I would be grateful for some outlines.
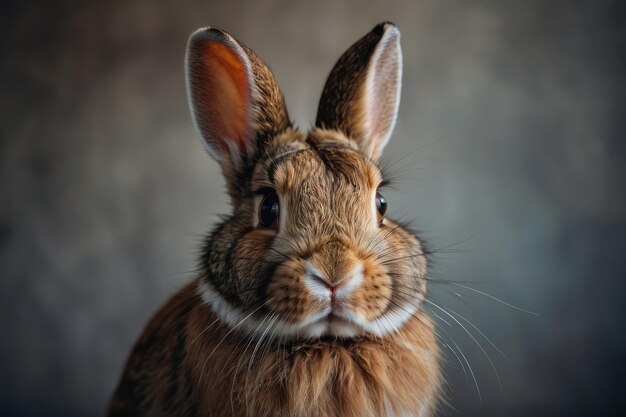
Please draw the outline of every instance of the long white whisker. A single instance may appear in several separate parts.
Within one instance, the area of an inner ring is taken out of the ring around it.
[[[455,315],[463,320],[478,332],[493,348],[505,358],[509,359],[508,358],[488,337],[475,325],[470,321],[469,320],[458,313],[448,308],[446,309]]]
[[[443,318],[434,311],[431,310],[431,313],[437,318],[447,324],[448,326],[453,327],[452,324]]]
[[[424,298],[424,302],[425,301],[434,306],[454,320],[470,337],[476,344],[484,354],[490,364],[499,383],[501,386],[501,381],[499,375],[495,366],[489,355],[486,351],[478,341],[468,329],[458,320],[451,314],[443,308],[438,305],[430,300]]]
[[[248,387],[249,378],[253,360],[256,352],[259,346],[262,342],[265,336],[272,326],[272,325],[278,317],[278,313],[273,313],[269,318],[267,327],[259,339],[256,344],[248,365],[248,369],[246,375],[244,386]],[[252,391],[250,389],[246,389],[246,405],[247,409],[250,409],[249,404],[249,398],[248,394]]]
[[[202,380],[202,375],[206,365],[214,353],[221,345],[228,336],[239,326],[246,320],[260,309],[268,304],[271,300],[268,300],[246,316],[242,319],[225,334],[220,341],[214,348],[207,357],[204,362],[200,373],[199,380]]]
[[[231,408],[232,414],[235,414],[234,404],[234,400],[233,396],[236,379],[243,360],[239,360],[234,373],[231,385],[230,394],[230,398]],[[250,334],[248,336],[248,342],[241,356],[244,358],[247,352],[255,338],[255,334],[256,335],[260,327],[265,321],[268,317],[266,316],[257,326],[255,330]]]
[[[457,359],[462,368],[463,371],[466,378],[468,377],[468,374],[466,369],[465,366],[456,352],[449,344],[445,343],[442,338],[442,343],[447,346]],[[460,352],[460,349],[456,343],[450,335],[442,329],[441,330],[443,333],[457,348]]]
[[[466,289],[475,292],[491,299],[495,301],[503,304],[514,309],[536,316],[540,316],[540,314],[532,311],[521,308],[497,298],[497,297],[491,295],[487,293],[468,286],[463,285],[455,282],[447,282],[448,285],[452,285]]]
[[[268,324],[266,328],[261,335],[254,348],[249,361],[248,368],[248,375],[249,375],[255,356],[261,342],[262,341],[274,322],[278,317],[277,313],[273,313],[268,321]]]

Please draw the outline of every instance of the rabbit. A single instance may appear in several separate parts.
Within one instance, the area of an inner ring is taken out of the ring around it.
[[[186,80],[192,117],[208,153],[220,163],[233,211],[205,238],[198,275],[151,319],[132,351],[108,409],[108,416],[354,417],[432,416],[441,402],[440,354],[433,322],[423,306],[427,291],[427,251],[416,234],[385,216],[388,204],[379,189],[385,180],[377,163],[393,131],[400,101],[402,58],[399,29],[393,23],[383,22],[345,51],[330,73],[321,96],[315,126],[307,133],[297,130],[290,121],[283,97],[271,71],[253,52],[225,31],[210,27],[200,29],[190,36],[186,53]]]

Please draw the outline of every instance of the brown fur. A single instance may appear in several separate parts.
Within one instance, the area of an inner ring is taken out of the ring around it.
[[[382,339],[364,337],[344,342],[324,341],[313,343],[289,343],[274,341],[263,343],[253,359],[252,354],[255,342],[239,331],[233,331],[219,321],[198,295],[195,282],[183,290],[155,315],[137,344],[125,369],[126,381],[119,386],[110,405],[109,416],[147,415],[262,417],[266,416],[305,417],[357,417],[399,415],[403,412],[416,413],[424,407],[425,415],[432,414],[440,378],[437,347],[431,320],[423,313],[415,316],[395,335]]]
[[[218,225],[206,240],[202,253],[199,276],[165,305],[150,322],[131,354],[109,409],[110,416],[282,416],[286,417],[375,416],[431,416],[438,403],[441,381],[436,333],[421,304],[427,293],[427,257],[418,236],[377,212],[375,201],[383,176],[375,161],[393,127],[399,94],[399,33],[392,24],[381,24],[348,50],[333,69],[320,104],[317,127],[305,134],[291,128],[283,98],[271,73],[259,58],[227,33],[216,29],[202,29],[191,36],[187,57],[188,79],[193,113],[207,148],[220,162],[233,204],[233,214]],[[280,215],[277,227],[266,227],[259,222],[259,207],[270,189],[279,199]],[[352,279],[355,284],[341,296],[328,290]],[[376,88],[364,94],[365,80],[376,79]],[[321,291],[310,282],[321,278]]]

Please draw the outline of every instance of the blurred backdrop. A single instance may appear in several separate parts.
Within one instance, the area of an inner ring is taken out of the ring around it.
[[[391,20],[401,28],[404,57],[404,85],[398,124],[385,157],[397,172],[396,190],[387,194],[392,214],[413,224],[439,253],[434,257],[433,276],[464,281],[471,287],[541,316],[521,312],[478,292],[459,287],[433,287],[433,300],[472,321],[506,356],[501,355],[470,324],[465,324],[491,357],[502,384],[482,351],[459,326],[438,320],[446,347],[449,406],[443,416],[607,415],[626,410],[624,367],[626,304],[626,191],[624,61],[626,37],[623,2],[523,1],[315,1],[233,1],[15,2],[1,5],[0,194],[0,416],[101,416],[130,349],[149,316],[181,285],[191,279],[200,238],[229,209],[217,164],[204,152],[189,116],[184,85],[183,60],[187,36],[199,26],[212,25],[224,28],[255,50],[275,72],[295,122],[305,129],[312,124],[325,77],[342,51],[382,20]],[[472,378],[458,349],[465,355],[477,379]]]

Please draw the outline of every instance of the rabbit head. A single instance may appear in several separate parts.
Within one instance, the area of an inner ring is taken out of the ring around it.
[[[202,258],[202,294],[204,299],[223,320],[243,331],[288,339],[351,338],[373,336],[383,337],[399,329],[420,310],[426,287],[427,262],[421,242],[413,233],[385,216],[387,202],[378,190],[385,179],[376,163],[393,131],[400,99],[402,60],[399,31],[392,23],[381,23],[343,54],[331,71],[321,97],[315,126],[309,133],[293,129],[283,98],[270,70],[253,52],[226,32],[212,28],[199,29],[189,39],[186,60],[186,72],[191,111],[207,151],[220,163],[232,205],[232,213],[207,237]]]

